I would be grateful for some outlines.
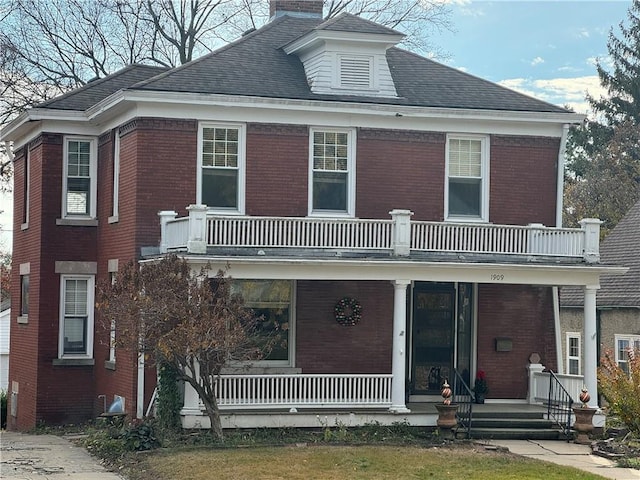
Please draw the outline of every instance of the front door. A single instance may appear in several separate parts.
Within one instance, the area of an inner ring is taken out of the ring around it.
[[[413,289],[412,327],[411,332],[410,383],[412,395],[439,395],[445,378],[452,381],[453,368],[457,368],[468,383],[471,366],[472,320],[471,284],[415,282]]]

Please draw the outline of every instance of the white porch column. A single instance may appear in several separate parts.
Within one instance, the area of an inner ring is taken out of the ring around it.
[[[584,383],[591,396],[589,407],[598,407],[597,382],[597,342],[596,319],[596,294],[598,287],[592,286],[584,286],[584,330],[583,334],[584,340],[584,366],[583,370],[584,376]],[[578,402],[578,399],[573,400]]]
[[[177,216],[177,212],[173,211],[161,211],[157,213],[160,218],[161,236],[160,253],[167,253],[168,249],[168,242],[167,225],[169,221],[174,220]]]
[[[406,413],[410,411],[406,406],[405,400],[406,388],[406,344],[407,338],[406,334],[407,314],[407,287],[411,282],[408,280],[396,280],[391,283],[394,285],[394,307],[393,330],[392,361],[392,404],[389,410],[395,413]]]
[[[584,258],[587,263],[597,263],[600,259],[599,247],[600,237],[600,226],[603,222],[598,219],[590,218],[585,218],[580,221],[580,224],[584,232]]]
[[[410,256],[411,236],[411,225],[410,220],[413,213],[409,210],[395,209],[389,212],[394,222],[394,235],[393,242],[394,254],[400,256]]]

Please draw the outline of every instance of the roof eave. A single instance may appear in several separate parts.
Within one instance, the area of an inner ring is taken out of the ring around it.
[[[0,141],[14,141],[22,136],[23,133],[29,129],[27,125],[31,122],[46,120],[71,121],[87,120],[86,112],[74,110],[61,110],[41,108],[32,108],[25,111],[0,130]]]

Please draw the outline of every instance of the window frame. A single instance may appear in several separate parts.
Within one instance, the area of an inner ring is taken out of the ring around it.
[[[31,172],[31,162],[29,144],[27,143],[24,148],[25,149],[24,158],[25,164],[24,171],[23,194],[23,211],[21,227],[22,230],[27,229],[29,225],[30,211],[30,194]]]
[[[327,217],[355,217],[356,177],[356,154],[357,132],[355,128],[317,127],[310,127],[309,132],[308,177],[308,216]],[[314,189],[314,134],[318,132],[331,133],[347,133],[347,189],[346,210],[342,210],[314,209],[313,201]]]
[[[97,140],[95,137],[80,136],[65,136],[63,142],[63,177],[62,200],[62,218],[74,220],[77,219],[96,219],[97,213]],[[68,213],[67,197],[68,195],[68,165],[69,142],[88,142],[90,146],[89,181],[90,181],[89,190],[89,212],[81,214]]]
[[[20,305],[19,316],[23,318],[28,318],[29,308],[29,300],[30,278],[30,274],[21,274],[20,277]],[[26,288],[24,287],[26,283]],[[24,300],[26,296],[26,301]]]
[[[296,335],[296,307],[295,303],[297,282],[295,280],[277,279],[232,279],[242,281],[286,281],[290,283],[289,313],[288,344],[288,360],[272,360],[264,359],[248,362],[239,362],[242,364],[248,364],[252,366],[262,367],[283,368],[295,367],[295,357],[296,347],[295,343]],[[248,308],[254,308],[251,301],[245,301],[244,305]]]
[[[112,194],[112,213],[108,220],[109,223],[116,223],[119,219],[119,195],[120,173],[120,147],[121,143],[120,138],[120,130],[116,129],[114,134],[113,155],[113,168],[112,175],[113,173]]]
[[[60,274],[60,295],[59,318],[59,332],[58,355],[58,359],[86,359],[93,358],[94,342],[94,314],[95,280],[95,275]],[[69,280],[76,280],[87,281],[86,316],[86,349],[85,353],[64,353],[64,332],[66,315],[65,306],[66,282]]]
[[[246,181],[246,125],[238,123],[229,123],[199,122],[197,138],[197,161],[196,184],[196,204],[203,204],[202,197],[203,192],[202,177],[203,168],[210,168],[227,169],[230,167],[207,167],[203,166],[203,144],[204,138],[203,133],[205,128],[234,129],[238,130],[238,156],[236,169],[238,173],[237,198],[237,203],[236,207],[219,207],[207,205],[207,209],[212,212],[229,215],[245,215]]]
[[[465,222],[489,222],[490,184],[490,136],[478,134],[463,134],[449,133],[446,135],[445,154],[444,217],[446,221]],[[481,162],[480,193],[479,204],[480,212],[478,216],[473,215],[454,215],[449,213],[450,187],[450,178],[477,178],[475,177],[464,177],[462,176],[450,177],[450,144],[452,140],[458,140],[481,141]]]
[[[578,332],[566,332],[566,366],[565,370],[566,374],[573,375],[582,375],[582,355],[581,334]],[[571,339],[577,339],[577,345],[578,351],[577,355],[571,355]],[[571,360],[577,361],[578,367],[578,373],[571,373]]]
[[[619,355],[620,354],[619,341],[625,341],[629,342],[629,348],[636,348],[635,344],[640,342],[640,335],[636,334],[615,334],[615,354],[616,364],[622,369],[629,373],[628,368],[628,364],[629,360],[628,356],[622,360]],[[622,366],[621,363],[627,365],[627,370]]]

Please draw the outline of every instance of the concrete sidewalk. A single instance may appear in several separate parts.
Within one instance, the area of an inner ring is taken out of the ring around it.
[[[512,453],[524,456],[575,468],[602,476],[609,479],[624,480],[640,480],[640,470],[616,467],[613,461],[591,454],[591,446],[571,443],[565,441],[537,440],[495,440],[487,442],[487,444],[506,448]]]
[[[106,470],[96,459],[92,457],[82,448],[76,446],[70,441],[62,437],[51,435],[35,435],[6,431],[0,431],[0,478],[14,480],[52,480],[56,479],[75,480],[122,480],[121,476]]]

